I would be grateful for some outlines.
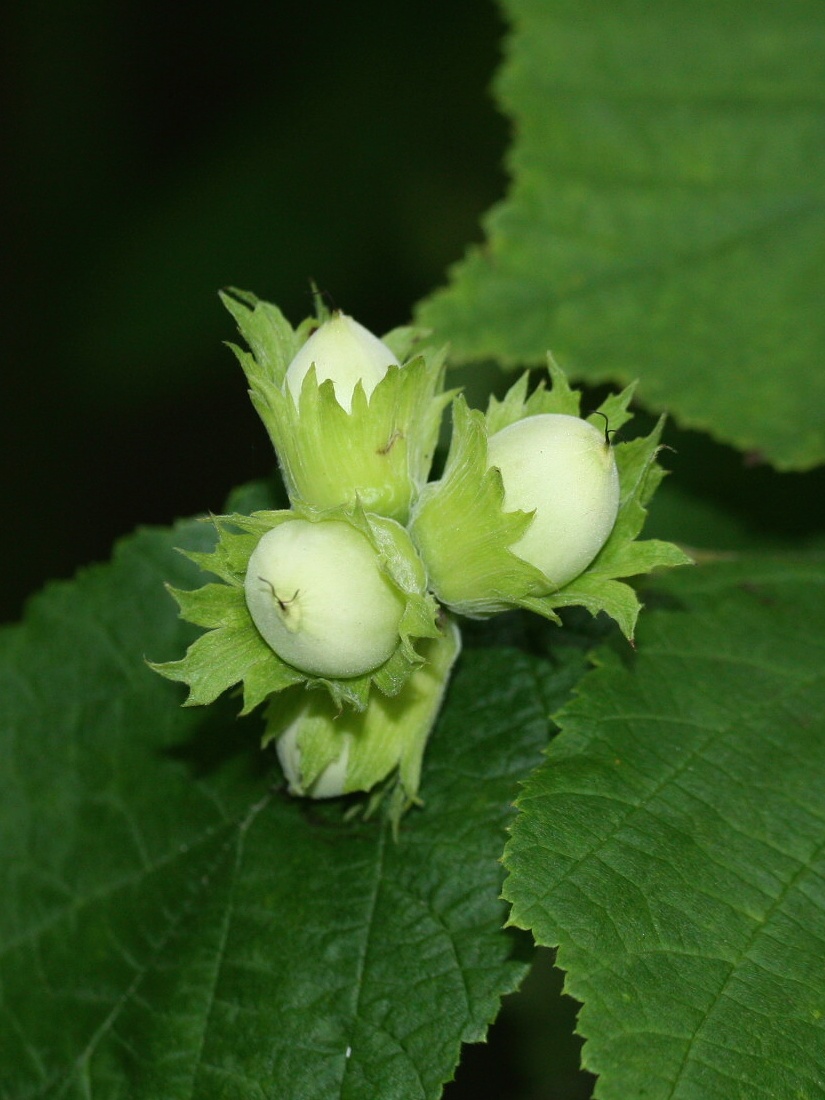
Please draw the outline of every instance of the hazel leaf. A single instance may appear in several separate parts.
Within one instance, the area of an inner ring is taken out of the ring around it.
[[[818,1097],[825,1077],[825,888],[825,819],[821,810],[825,771],[825,687],[822,640],[825,629],[825,556],[740,556],[659,577],[650,587],[660,606],[642,617],[634,654],[603,647],[569,703],[554,717],[562,730],[518,798],[519,814],[505,853],[512,923],[531,930],[539,944],[558,947],[558,965],[567,971],[566,990],[583,1003],[577,1028],[585,1038],[583,1065],[598,1076],[597,1095],[607,1100],[713,1097]]]
[[[401,1100],[436,1100],[455,1068],[462,1043],[482,1040],[504,994],[518,986],[531,950],[524,937],[505,931],[499,860],[518,782],[539,760],[548,734],[547,709],[560,705],[584,668],[584,650],[570,645],[550,663],[498,644],[465,652],[424,759],[422,810],[412,809],[393,839],[390,819],[345,820],[344,804],[317,805],[285,796],[273,749],[261,751],[258,715],[239,721],[231,699],[206,708],[180,708],[178,687],[146,669],[143,653],[170,659],[191,640],[195,629],[179,620],[161,582],[186,590],[197,583],[197,568],[173,549],[207,553],[215,528],[189,521],[172,530],[145,530],[119,544],[112,562],[52,586],[32,601],[24,624],[0,631],[0,875],[4,887],[0,918],[0,1095],[14,1100],[92,1095],[99,1100],[196,1097],[200,1100],[243,1100],[262,1094],[300,1100],[331,1096],[357,1100],[379,1093]]]
[[[485,218],[486,239],[452,269],[448,285],[420,303],[415,319],[451,342],[454,362],[497,361],[512,368],[539,365],[550,347],[575,379],[623,384],[638,378],[646,405],[744,451],[757,453],[782,469],[811,469],[825,458],[825,372],[820,368],[825,335],[825,267],[822,196],[825,173],[822,136],[825,53],[820,8],[806,0],[642,5],[633,1],[505,0],[511,26],[506,57],[496,82],[497,99],[512,122],[516,141],[507,158],[512,179],[507,195]]]

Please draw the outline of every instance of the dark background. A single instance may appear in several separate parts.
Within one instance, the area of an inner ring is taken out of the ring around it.
[[[389,6],[369,0],[301,5],[255,2],[220,9],[158,1],[20,1],[6,14],[4,73],[4,268],[0,418],[3,508],[0,621],[18,617],[26,597],[50,577],[70,577],[79,565],[108,558],[111,541],[141,524],[166,524],[180,516],[221,509],[230,487],[271,470],[272,451],[247,398],[241,373],[222,341],[234,337],[234,325],[217,300],[218,287],[237,284],[279,304],[293,323],[312,311],[308,280],[312,276],[346,310],[379,333],[408,320],[413,303],[436,286],[470,240],[480,240],[479,215],[502,194],[508,125],[495,109],[488,88],[500,55],[503,24],[492,3],[462,0],[441,7],[419,0]]]

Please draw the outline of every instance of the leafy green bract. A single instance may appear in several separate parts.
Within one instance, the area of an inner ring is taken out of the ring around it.
[[[825,1080],[825,671],[825,556],[802,559],[736,559],[677,573],[656,583],[670,610],[649,611],[640,624],[637,653],[622,660],[611,648],[599,651],[597,668],[580,681],[575,699],[556,716],[562,730],[518,799],[519,814],[507,849],[505,895],[513,903],[512,923],[532,930],[539,944],[559,945],[558,962],[568,973],[567,990],[584,1003],[579,1020],[586,1067],[600,1075],[595,1095],[606,1100],[645,1095],[650,1100],[821,1097]]]
[[[782,469],[806,469],[825,459],[825,387],[821,359],[825,338],[825,243],[823,110],[825,105],[825,40],[820,8],[803,0],[732,0],[696,6],[672,1],[651,6],[634,0],[589,0],[573,5],[556,0],[505,0],[513,28],[496,91],[515,124],[510,193],[485,219],[487,241],[453,269],[450,285],[420,304],[417,320],[451,341],[454,360],[496,359],[511,365],[539,364],[551,348],[570,375],[594,382],[640,380],[644,402],[741,449],[758,452]]]

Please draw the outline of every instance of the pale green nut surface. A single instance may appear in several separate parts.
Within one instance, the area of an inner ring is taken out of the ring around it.
[[[263,536],[250,557],[245,583],[246,604],[261,636],[283,661],[306,673],[322,677],[345,678],[359,676],[378,668],[392,655],[399,640],[399,625],[404,607],[402,596],[380,570],[378,555],[365,536],[342,520],[312,522],[298,518],[287,520]]]
[[[285,383],[297,405],[304,379],[311,366],[315,364],[317,383],[332,379],[335,395],[339,404],[349,412],[351,408],[353,391],[359,380],[368,398],[392,365],[399,365],[391,350],[376,336],[348,315],[336,313],[327,321],[306,341],[288,367],[285,378]]]
[[[619,479],[613,452],[603,432],[579,417],[560,414],[539,414],[516,422],[492,436],[488,443],[488,465],[498,467],[502,475],[505,511],[535,511],[533,521],[523,536],[511,546],[512,552],[542,571],[559,589],[580,574],[593,560],[611,533],[617,516],[620,493]]]
[[[352,737],[346,733],[341,736],[341,751],[339,756],[328,764],[316,778],[307,791],[303,791],[301,767],[301,752],[298,741],[303,722],[303,715],[299,715],[277,740],[276,749],[278,757],[292,793],[305,793],[311,797],[318,799],[337,797],[344,793]]]

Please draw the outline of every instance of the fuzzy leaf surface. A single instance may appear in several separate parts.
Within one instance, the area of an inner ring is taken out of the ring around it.
[[[532,930],[539,944],[559,945],[558,964],[567,971],[567,990],[584,1003],[579,1019],[586,1067],[600,1076],[595,1095],[603,1100],[705,1100],[808,1100],[825,1095],[825,639],[825,556],[791,559],[745,558],[683,570],[658,581],[649,601],[661,605],[641,618],[635,655],[600,649],[597,667],[580,681],[575,698],[556,716],[562,731],[518,799],[518,816],[507,849],[505,895],[513,904],[512,923]]]
[[[634,0],[589,0],[573,5],[557,0],[505,0],[513,28],[496,92],[515,125],[516,141],[508,159],[512,180],[508,196],[486,216],[486,242],[453,268],[449,284],[420,305],[417,320],[451,342],[454,360],[496,359],[512,365],[539,364],[550,349],[570,375],[593,382],[640,380],[644,403],[741,449],[759,452],[782,469],[806,469],[825,459],[825,421],[811,412],[825,407],[825,376],[820,367],[825,334],[825,140],[825,21],[820,7],[805,0],[738,0],[686,5],[673,0],[653,6]]]
[[[159,1100],[292,1100],[436,1098],[457,1063],[461,1042],[481,1040],[504,992],[514,988],[525,972],[526,941],[503,926],[500,855],[518,779],[538,762],[548,734],[548,718],[583,670],[582,650],[568,647],[553,667],[508,647],[467,650],[426,755],[421,795],[426,805],[403,819],[397,844],[383,821],[344,820],[342,807],[288,798],[272,750],[261,752],[258,715],[239,720],[240,698],[224,699],[210,707],[181,708],[182,688],[155,675],[143,660],[174,658],[196,633],[177,617],[163,581],[185,589],[197,581],[197,567],[172,547],[205,553],[215,531],[194,521],[170,531],[145,531],[121,544],[112,562],[48,589],[31,604],[25,624],[0,632],[0,882],[0,1099],[5,1100]]]

